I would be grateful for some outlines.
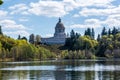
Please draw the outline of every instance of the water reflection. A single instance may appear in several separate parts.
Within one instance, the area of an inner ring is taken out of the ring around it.
[[[109,61],[95,61],[77,60],[73,60],[75,61],[69,60],[63,60],[61,61],[53,61],[31,62],[8,62],[0,63],[0,80],[120,80],[120,76],[119,78],[120,72],[120,61],[116,61],[112,60],[113,61],[107,60]]]

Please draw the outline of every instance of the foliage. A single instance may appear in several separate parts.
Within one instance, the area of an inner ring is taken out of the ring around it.
[[[101,36],[107,35],[107,31],[105,27],[104,26],[101,34]]]
[[[4,3],[2,2],[4,1],[0,0],[0,5]]]
[[[75,34],[73,30],[71,32],[71,37],[66,39],[66,40],[65,46],[67,46],[69,50],[83,50],[87,49],[88,50],[94,48],[98,45],[98,42],[92,38],[88,35],[83,36],[77,35]]]
[[[87,31],[86,29],[84,35],[86,36],[90,36],[93,40],[95,36],[95,34],[93,27],[92,29],[88,28],[87,28]]]
[[[36,35],[36,36],[33,34],[32,33],[29,37],[29,42],[32,44],[36,44],[34,45],[40,44],[41,40],[41,39],[40,35]]]
[[[66,51],[62,51],[61,56],[61,58],[68,59],[95,59],[96,58],[94,54],[93,54],[89,51],[86,52],[85,50],[78,50],[72,51],[64,50]]]
[[[4,34],[2,32],[1,25],[0,27],[0,35]]]
[[[85,34],[86,35],[82,36],[78,33],[75,33],[75,32],[73,29],[70,33],[70,37],[66,38],[66,41],[64,46],[62,48],[62,45],[44,45],[40,44],[41,39],[42,38],[38,35],[31,34],[29,38],[29,42],[27,42],[27,38],[26,37],[22,37],[22,39],[20,35],[19,35],[17,40],[14,39],[4,35],[2,32],[1,28],[0,30],[1,34],[0,35],[0,61],[5,59],[8,58],[12,59],[13,60],[20,60],[18,61],[25,60],[37,60],[50,59],[58,57],[58,58],[71,59],[92,59],[98,57],[106,57],[111,58],[116,57],[120,57],[120,30],[114,27],[113,27],[112,31],[110,28],[108,31],[104,27],[101,33],[101,37],[100,34],[98,36],[96,41],[94,38],[94,34],[95,36],[94,29],[93,29],[88,28],[85,32]]]
[[[93,54],[91,55],[95,55],[99,57],[116,57],[116,55],[118,55],[117,57],[119,56],[120,57],[118,53],[120,53],[119,51],[120,49],[120,30],[114,27],[113,27],[112,31],[111,29],[108,29],[108,32],[104,26],[103,29],[101,33],[101,37],[99,33],[96,41],[94,38],[94,29],[87,28],[89,29],[85,30],[85,32],[84,36],[76,35],[76,34],[73,29],[70,34],[71,35],[70,37],[66,39],[65,47],[67,47],[68,51],[69,49],[68,53],[66,52],[64,53],[64,52],[61,54],[66,56],[66,55],[65,53],[66,53],[70,56],[67,56],[68,59],[68,57],[72,58],[70,57],[74,58],[74,55],[77,55],[73,53],[75,52],[73,51],[77,51],[78,52],[79,50],[84,51],[86,51],[84,52],[88,54],[84,54],[86,55],[90,55],[88,53]],[[72,49],[72,53],[70,52],[69,51],[71,51]]]
[[[6,58],[12,58],[12,59],[21,61],[22,60],[32,60],[36,59],[39,60],[43,59],[54,58],[56,57],[54,53],[50,52],[49,50],[44,48],[39,45],[36,46],[32,44],[30,44],[24,39],[16,40],[12,38],[8,37],[4,35],[0,35],[0,59],[4,59],[3,60]]]
[[[100,39],[99,37],[99,42],[98,40],[99,44],[97,50],[96,56],[97,54],[97,56],[106,57],[104,56],[109,57],[115,57],[112,55],[116,54],[115,51],[116,49],[120,49],[120,34],[119,29],[116,29],[115,26],[111,32],[110,28],[108,31],[108,35],[103,35]]]

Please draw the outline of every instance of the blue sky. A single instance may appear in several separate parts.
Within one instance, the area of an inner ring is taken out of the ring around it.
[[[38,34],[43,37],[48,37],[53,36],[54,32],[54,28],[57,22],[58,22],[58,18],[61,17],[63,23],[66,29],[66,33],[68,33],[73,29],[77,32],[81,33],[83,35],[85,29],[89,27],[95,29],[96,34],[100,33],[104,25],[107,28],[113,28],[113,26],[120,27],[120,1],[118,0],[4,0],[4,4],[0,6],[0,25],[2,25],[3,33],[14,38],[17,38],[19,34],[22,36],[28,36],[33,33],[36,34]]]

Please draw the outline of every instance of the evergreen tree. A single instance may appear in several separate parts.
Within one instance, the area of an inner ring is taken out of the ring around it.
[[[36,35],[35,42],[36,40],[36,44],[39,44],[41,42],[41,38],[40,35]]]
[[[101,34],[101,36],[107,35],[107,32],[105,27],[104,26]]]
[[[94,28],[92,28],[92,39],[94,39],[95,35]]]
[[[75,38],[75,34],[74,30],[71,30],[70,35],[71,39],[74,38]]]
[[[108,35],[111,35],[111,29],[108,30]]]
[[[34,34],[31,34],[29,37],[29,42],[33,44],[35,43],[35,38]]]
[[[114,35],[118,33],[118,30],[114,27],[113,26],[112,35]]]
[[[84,34],[91,37],[92,38],[93,38],[92,35],[91,29],[89,28],[87,28],[87,31],[86,29]],[[93,37],[94,35],[94,30],[93,32]]]
[[[2,33],[3,35],[2,30],[0,25],[0,33],[2,36]]]
[[[78,33],[75,34],[76,39],[78,39],[81,35]]]
[[[86,29],[84,35],[87,35],[87,32]]]
[[[25,40],[27,41],[27,38],[25,36],[20,39]]]
[[[92,35],[91,30],[89,27],[87,30],[87,35],[91,37],[91,33]]]
[[[97,41],[100,41],[101,37],[100,39],[100,34],[98,34],[97,39]]]
[[[21,38],[20,34],[19,36],[18,34],[18,40],[22,39]]]
[[[73,46],[75,42],[75,34],[74,30],[71,30],[70,35],[70,49],[73,49]]]

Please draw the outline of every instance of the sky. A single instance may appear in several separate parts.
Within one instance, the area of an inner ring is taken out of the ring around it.
[[[99,32],[100,34],[103,27],[104,27],[112,29],[113,27],[114,26],[119,28],[120,26],[120,1],[118,0],[3,0],[4,2],[4,4],[0,6],[0,24],[2,27],[3,33],[11,37],[16,38],[19,36],[17,35],[25,36],[28,38],[30,34],[34,33],[36,36],[37,34],[40,35],[42,37],[48,37],[53,36],[53,35],[55,31],[54,29],[57,22],[58,22],[59,16],[62,20],[62,24],[63,23],[66,29],[65,30],[66,33],[71,33],[69,32],[73,29],[76,32],[80,33],[82,36],[84,33],[85,29],[89,28],[87,27],[94,28],[96,35],[96,37]]]

